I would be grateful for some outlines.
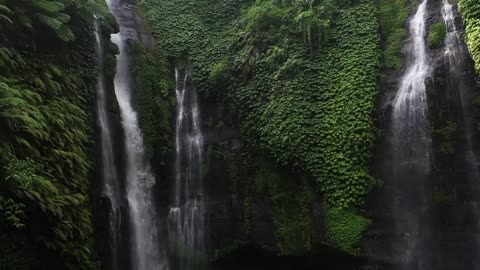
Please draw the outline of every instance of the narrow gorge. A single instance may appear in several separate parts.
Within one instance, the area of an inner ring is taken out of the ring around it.
[[[0,0],[0,270],[254,270],[258,269],[411,270],[480,270],[480,19],[479,0],[27,0]]]

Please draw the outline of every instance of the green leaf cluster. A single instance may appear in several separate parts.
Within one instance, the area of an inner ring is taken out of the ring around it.
[[[371,221],[350,211],[337,208],[325,208],[326,232],[326,239],[331,245],[351,254],[358,254],[360,250],[359,249],[360,242],[364,233],[371,223]]]
[[[290,59],[284,62],[277,70],[272,72],[265,61],[260,61],[256,64],[254,77],[229,93],[235,109],[239,111],[243,125],[252,136],[259,136],[259,143],[281,164],[290,164],[309,173],[317,180],[320,190],[326,197],[329,204],[345,208],[359,206],[372,187],[374,182],[367,172],[374,138],[374,128],[371,116],[374,107],[379,61],[376,9],[373,3],[364,2],[338,11],[332,34],[334,38],[322,52],[312,54],[307,50],[301,50],[301,44],[293,44],[286,49]],[[281,76],[282,70],[287,76]]]
[[[443,22],[439,22],[430,26],[429,32],[428,35],[428,41],[429,47],[433,49],[437,49],[443,47],[446,34],[446,27],[444,23]]]
[[[107,9],[104,1],[98,0],[5,0],[5,3],[0,5],[0,18],[11,24],[3,26],[9,29],[17,29],[21,27],[28,29],[33,32],[36,31],[43,31],[41,26],[45,26],[56,34],[58,38],[64,41],[72,41],[75,37],[74,33],[69,25],[73,14],[82,16],[87,19],[93,20],[93,15],[105,14]],[[2,21],[0,21],[0,27],[2,27]]]
[[[465,23],[466,29],[466,41],[471,55],[475,63],[475,67],[478,73],[480,73],[480,2],[475,0],[459,0],[458,2],[459,10],[463,17]]]

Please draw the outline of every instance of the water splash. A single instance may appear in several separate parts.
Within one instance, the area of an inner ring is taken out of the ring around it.
[[[205,258],[205,228],[206,198],[203,194],[203,188],[201,167],[203,159],[203,137],[200,126],[200,115],[196,90],[192,83],[191,67],[187,65],[184,70],[175,69],[177,107],[176,126],[176,135],[175,176],[174,201],[169,213],[168,224],[170,247],[176,259],[175,261],[178,269],[199,269]]]

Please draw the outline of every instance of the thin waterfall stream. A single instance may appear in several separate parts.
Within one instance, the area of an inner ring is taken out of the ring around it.
[[[442,0],[442,15],[446,30],[444,54],[445,65],[447,68],[447,90],[451,92],[458,93],[460,105],[461,113],[460,125],[462,129],[463,143],[464,167],[465,175],[468,181],[471,195],[471,211],[473,227],[472,229],[477,235],[480,231],[480,164],[476,150],[474,129],[473,108],[472,104],[474,89],[472,80],[468,75],[468,69],[469,55],[466,46],[463,41],[463,32],[456,24],[457,15],[454,9],[455,2],[452,0]],[[472,258],[470,267],[473,269],[480,269],[480,260],[477,258]],[[472,250],[480,250],[480,238],[477,236],[474,240],[475,247],[471,247]]]
[[[129,210],[131,235],[132,269],[139,270],[168,269],[167,262],[164,255],[164,250],[160,248],[158,233],[159,221],[158,223],[152,189],[155,183],[155,178],[144,156],[144,149],[143,136],[139,127],[137,114],[132,103],[133,85],[132,80],[131,61],[128,48],[128,40],[132,34],[132,29],[124,26],[125,20],[133,16],[125,10],[125,3],[119,0],[109,0],[108,4],[110,9],[120,26],[120,32],[111,36],[111,41],[118,46],[117,65],[114,82],[115,86],[115,93],[120,109],[121,120],[125,135],[125,152],[126,194]]]
[[[465,68],[466,56],[468,56],[465,45],[463,43],[461,36],[455,24],[455,19],[456,17],[453,10],[453,5],[447,0],[443,0],[442,14],[446,26],[447,32],[445,40],[445,51],[444,55],[446,60],[449,65],[450,80],[449,85],[452,88],[457,88],[460,98],[463,119],[462,120],[466,154],[466,161],[469,167],[469,178],[472,180],[480,179],[480,174],[478,157],[474,150],[473,141],[473,135],[472,102],[472,86],[467,84],[470,80],[465,76],[466,71]]]
[[[193,85],[191,67],[187,64],[183,70],[175,69],[175,90],[177,101],[176,130],[175,145],[176,150],[175,157],[175,183],[173,193],[173,200],[168,219],[168,227],[170,246],[176,258],[176,269],[199,269],[206,248],[205,239],[205,197],[203,193],[202,175],[201,168],[203,157],[203,137],[200,124],[200,115],[197,92]]]
[[[102,165],[102,195],[107,197],[110,203],[109,222],[109,234],[110,260],[112,269],[118,269],[117,262],[121,221],[120,198],[120,190],[114,158],[113,145],[112,141],[111,126],[107,114],[108,106],[106,96],[106,91],[104,71],[105,52],[103,47],[104,43],[100,33],[99,25],[97,19],[95,21],[95,33],[97,45],[97,53],[99,69],[99,73],[97,85],[97,119],[100,130],[101,159]]]
[[[401,79],[399,89],[393,101],[393,107],[391,121],[392,147],[391,151],[392,161],[392,174],[389,180],[393,194],[388,195],[394,221],[393,230],[396,237],[392,242],[392,253],[397,261],[398,269],[430,269],[429,260],[427,252],[428,223],[426,215],[428,204],[427,199],[428,195],[426,186],[429,178],[432,154],[432,142],[428,117],[428,111],[426,87],[426,81],[431,70],[426,44],[426,27],[427,5],[428,0],[425,0],[418,5],[418,9],[409,23],[409,31],[410,37],[407,49],[407,65],[405,73]]]

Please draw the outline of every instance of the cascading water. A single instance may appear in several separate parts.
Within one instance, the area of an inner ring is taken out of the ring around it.
[[[169,240],[171,245],[171,250],[175,257],[175,269],[198,269],[203,261],[205,253],[205,196],[203,195],[202,184],[201,166],[203,155],[203,138],[200,127],[200,117],[197,94],[192,82],[191,68],[188,64],[184,70],[175,69],[177,107],[176,124],[176,136],[175,141],[176,145],[175,166],[175,183],[173,196],[174,200],[169,212],[168,223]]]
[[[472,102],[474,90],[473,80],[469,75],[469,55],[466,47],[462,39],[463,34],[461,28],[457,27],[456,22],[457,17],[454,10],[454,4],[453,0],[442,0],[442,15],[446,28],[444,56],[445,66],[447,70],[447,91],[458,94],[461,112],[461,119],[459,119],[463,137],[462,139],[463,145],[464,172],[469,184],[469,191],[471,198],[464,198],[470,201],[470,205],[473,227],[471,230],[477,235],[473,242],[475,246],[469,245],[464,253],[470,252],[474,249],[473,256],[480,248],[480,239],[478,235],[480,232],[480,164],[476,150]],[[476,255],[467,262],[465,262],[470,269],[480,269],[480,259]],[[470,228],[464,228],[465,232]]]
[[[465,137],[466,158],[469,168],[470,173],[469,178],[477,180],[480,179],[479,162],[473,146],[473,136],[472,103],[472,89],[471,85],[468,85],[471,80],[466,75],[466,66],[468,54],[465,46],[462,41],[461,36],[455,24],[455,17],[452,4],[447,0],[443,0],[442,14],[446,27],[447,31],[445,39],[445,51],[444,55],[449,67],[449,88],[457,88],[460,98],[463,119],[463,133]]]
[[[424,0],[418,6],[418,10],[409,23],[410,38],[407,50],[408,55],[406,72],[402,78],[399,89],[393,102],[393,108],[391,120],[391,146],[392,170],[388,177],[390,194],[388,195],[394,222],[393,229],[395,236],[391,243],[393,256],[399,269],[430,269],[429,257],[426,245],[429,231],[427,214],[428,196],[426,187],[429,177],[432,152],[432,143],[429,124],[426,85],[426,80],[430,72],[430,64],[428,58],[426,44],[426,17],[428,0]]]
[[[100,130],[100,136],[102,171],[101,169],[102,179],[102,196],[105,196],[110,201],[109,224],[109,229],[110,261],[112,269],[118,269],[117,261],[119,245],[119,238],[121,222],[120,197],[120,189],[118,181],[114,159],[113,144],[111,134],[111,125],[108,119],[107,114],[108,106],[106,98],[106,92],[104,72],[104,64],[105,56],[103,46],[104,46],[98,23],[96,18],[95,23],[95,33],[97,44],[97,53],[99,69],[99,73],[97,85],[97,119]]]
[[[109,0],[108,4],[110,9],[120,26],[120,32],[111,36],[111,41],[119,47],[115,80],[115,92],[119,105],[122,123],[125,135],[125,154],[126,192],[129,209],[132,251],[132,270],[148,270],[167,269],[168,265],[163,251],[160,247],[158,232],[159,225],[156,214],[152,190],[155,180],[150,168],[144,159],[144,150],[143,137],[138,124],[137,115],[132,105],[132,85],[130,59],[128,48],[128,40],[135,31],[127,26],[134,20],[132,14],[127,11],[124,3],[120,0]]]
[[[419,6],[416,14],[410,22],[410,33],[412,40],[412,48],[409,49],[411,61],[401,82],[399,90],[393,104],[393,115],[392,119],[394,135],[395,154],[398,162],[397,170],[402,170],[404,167],[413,166],[426,173],[430,171],[431,142],[429,125],[427,112],[428,112],[426,88],[426,79],[428,75],[430,67],[427,58],[426,45],[425,40],[426,30],[425,23],[427,0],[424,0]]]

